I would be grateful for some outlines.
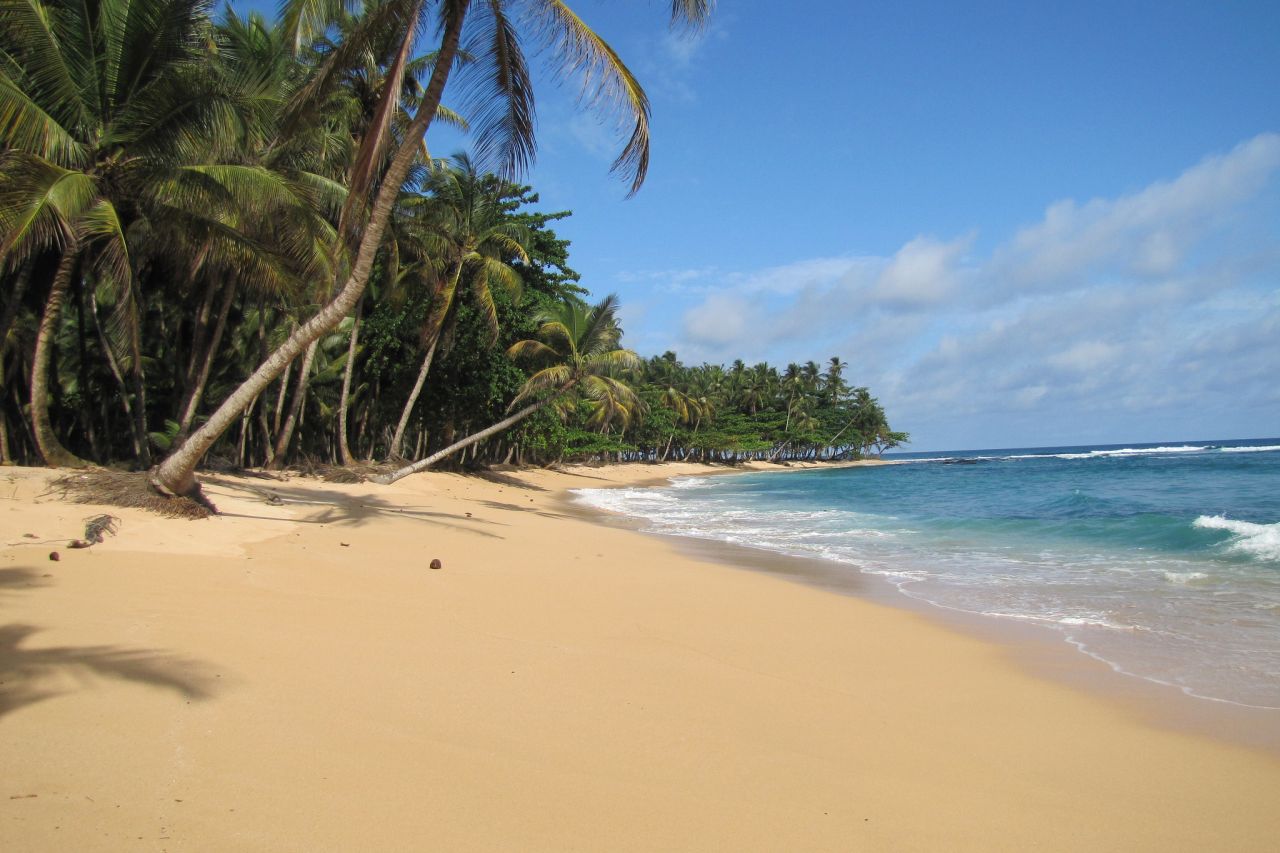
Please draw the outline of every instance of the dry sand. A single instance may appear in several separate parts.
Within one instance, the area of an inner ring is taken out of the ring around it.
[[[1280,838],[1280,761],[1271,753],[1151,725],[1122,704],[1030,674],[1003,648],[902,610],[696,559],[657,538],[572,517],[557,499],[566,488],[633,482],[700,468],[675,465],[508,473],[483,478],[431,473],[389,487],[210,477],[208,491],[227,515],[194,523],[43,499],[46,471],[4,469],[0,480],[0,850],[450,850],[1274,850]],[[121,517],[119,534],[90,550],[62,546],[98,510]]]

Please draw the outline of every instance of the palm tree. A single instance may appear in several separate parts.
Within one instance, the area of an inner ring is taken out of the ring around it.
[[[425,469],[441,459],[499,433],[553,403],[565,409],[579,396],[591,401],[604,402],[610,409],[633,409],[639,402],[630,387],[615,376],[618,371],[639,368],[643,363],[634,352],[617,347],[622,333],[616,319],[617,297],[611,294],[593,307],[575,301],[565,302],[539,316],[538,340],[522,340],[511,346],[507,353],[514,358],[528,357],[547,364],[529,378],[509,405],[508,410],[529,399],[537,400],[497,423],[375,481],[388,484]]]
[[[49,344],[70,286],[92,284],[114,308],[101,344],[121,387],[121,403],[129,414],[139,463],[149,465],[141,340],[142,298],[137,269],[151,263],[190,271],[181,285],[191,285],[203,270],[209,299],[227,284],[228,269],[262,286],[279,286],[316,258],[314,202],[318,187],[288,182],[256,163],[236,164],[231,154],[258,120],[242,108],[255,97],[209,69],[208,51],[215,42],[203,0],[114,0],[78,5],[32,0],[0,0],[0,145],[6,146],[0,216],[0,253],[14,262],[43,253],[58,253],[37,337],[31,380],[31,421],[41,455],[52,464],[76,464],[52,432],[47,415]],[[189,390],[200,364],[194,346],[187,376]],[[281,234],[301,219],[306,226],[286,240]]]
[[[470,0],[440,0],[436,5],[440,42],[433,68],[414,117],[403,131],[378,188],[354,254],[354,262],[331,302],[295,331],[152,476],[152,484],[165,495],[198,493],[193,471],[208,449],[297,355],[351,312],[367,285],[380,244],[403,185],[437,111],[456,60],[469,14],[475,12],[473,28],[486,49],[470,66],[476,84],[467,88],[479,100],[473,103],[480,118],[476,149],[482,159],[496,164],[505,175],[514,176],[530,163],[535,151],[533,89],[515,21],[508,16],[510,0],[474,3]],[[584,100],[623,112],[631,119],[632,130],[613,168],[631,180],[631,192],[637,191],[647,173],[649,149],[649,104],[641,86],[610,46],[560,0],[536,0],[525,5],[521,21],[531,24],[544,41],[559,71],[581,76],[587,83]],[[380,118],[364,139],[355,161],[360,164],[377,159],[391,145],[390,118]],[[709,15],[713,0],[671,0],[672,22],[702,23]],[[393,71],[393,80],[407,62],[416,29],[406,25]],[[426,7],[426,0],[403,0],[407,22],[415,22]],[[379,105],[379,117],[388,116],[397,87],[387,85]],[[325,30],[328,18],[313,16],[306,22],[314,34]],[[353,179],[350,194],[363,206],[365,196]],[[297,3],[296,9],[316,9],[325,4]]]
[[[843,379],[843,371],[848,367],[847,363],[841,361],[838,356],[833,356],[829,359],[827,371],[822,375],[822,391],[828,403],[832,405],[840,403],[845,397],[849,390],[849,386]]]
[[[521,275],[506,262],[509,257],[528,265],[526,246],[532,239],[528,229],[510,220],[502,200],[505,186],[491,177],[479,175],[466,154],[456,154],[452,167],[434,171],[426,182],[430,197],[417,197],[422,215],[417,221],[425,239],[427,252],[441,273],[421,335],[425,353],[417,377],[404,406],[389,449],[390,458],[399,458],[404,434],[429,371],[442,332],[455,309],[455,298],[460,282],[469,284],[472,298],[488,324],[492,342],[498,335],[497,307],[490,287],[494,282],[513,295],[519,294]]]
[[[77,6],[33,0],[0,1],[0,147],[5,148],[3,194],[0,200],[0,253],[14,263],[50,250],[59,254],[36,339],[31,380],[31,421],[38,450],[50,465],[82,464],[56,438],[48,419],[48,379],[50,342],[69,288],[90,272],[120,287],[119,314],[136,313],[137,303],[125,234],[128,219],[138,213],[159,174],[191,154],[195,123],[207,118],[208,91],[195,84],[191,61],[206,25],[200,0],[112,0]],[[134,335],[128,356],[138,398],[133,402],[138,418],[145,418],[141,396],[141,358]]]

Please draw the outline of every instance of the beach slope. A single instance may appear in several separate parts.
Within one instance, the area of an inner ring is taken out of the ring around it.
[[[675,465],[413,476],[390,487],[211,476],[206,489],[225,515],[202,521],[173,521],[133,511],[69,504],[47,494],[48,471],[0,470],[0,850],[93,850],[1268,850],[1280,839],[1280,761],[1268,753],[1150,725],[1119,703],[1034,676],[1002,649],[909,612],[688,556],[663,540],[577,517],[560,500],[567,488],[619,485],[705,469]],[[119,517],[118,533],[88,550],[64,547],[100,511]]]

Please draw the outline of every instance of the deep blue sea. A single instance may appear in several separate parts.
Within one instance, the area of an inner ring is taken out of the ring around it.
[[[637,517],[653,532],[703,538],[831,561],[856,574],[878,575],[912,598],[993,618],[1038,623],[1061,633],[1065,640],[1121,672],[1158,682],[1205,699],[1280,709],[1280,438],[995,450],[887,456],[901,465],[684,478],[662,488],[580,490],[579,499],[593,506]]]

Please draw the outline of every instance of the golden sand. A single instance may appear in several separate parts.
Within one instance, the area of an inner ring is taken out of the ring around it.
[[[210,476],[205,483],[224,516],[193,523],[40,498],[48,472],[5,468],[0,477],[0,850],[179,850],[222,851],[411,850],[1274,850],[1280,835],[1280,760],[1270,753],[1152,725],[1121,704],[1029,673],[1006,650],[909,612],[690,557],[657,538],[576,518],[557,500],[565,489],[637,482],[704,468],[672,465],[502,473],[482,478],[429,472],[387,487]],[[87,550],[65,548],[97,511],[120,516],[119,534]]]

